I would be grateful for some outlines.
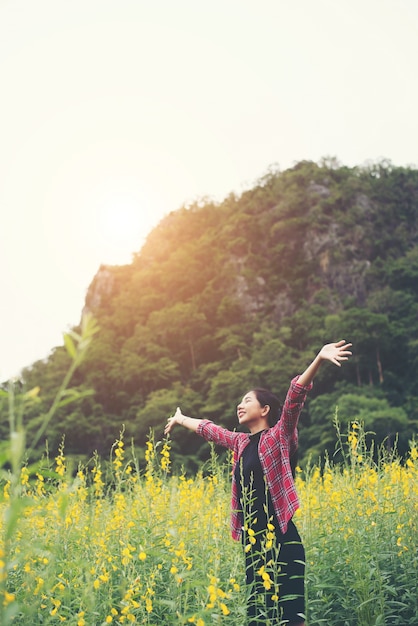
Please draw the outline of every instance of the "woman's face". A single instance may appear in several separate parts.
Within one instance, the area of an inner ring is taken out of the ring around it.
[[[246,394],[237,406],[237,416],[240,425],[246,425],[250,430],[254,427],[265,421],[267,415],[269,410],[268,406],[262,408],[255,394],[252,390]]]

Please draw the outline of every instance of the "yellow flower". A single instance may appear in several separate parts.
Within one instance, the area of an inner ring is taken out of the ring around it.
[[[4,595],[3,605],[6,606],[11,603],[14,602],[15,598],[15,595],[6,591],[5,590]]]
[[[220,607],[224,616],[226,616],[230,614],[230,612],[228,608],[224,603],[220,603]]]
[[[4,486],[3,491],[4,498],[5,500],[9,500],[10,498],[10,492],[11,482],[9,481],[7,481]]]
[[[169,441],[165,441],[161,451],[161,462],[160,460],[161,468],[162,470],[167,473],[169,472],[171,462],[170,457],[170,450],[171,448],[168,442]]]
[[[29,481],[29,474],[28,470],[26,466],[23,466],[21,470],[21,477],[20,475],[21,483],[23,486],[28,485]]]
[[[63,477],[66,471],[65,462],[65,457],[63,453],[63,449],[61,445],[59,452],[59,454],[55,459],[56,463],[56,467],[55,469],[56,473]]]

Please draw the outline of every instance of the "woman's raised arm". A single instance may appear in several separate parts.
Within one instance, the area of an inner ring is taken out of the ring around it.
[[[334,343],[325,344],[312,362],[300,376],[297,383],[303,386],[308,386],[313,380],[321,365],[325,361],[329,361],[341,368],[341,362],[349,360],[347,359],[353,354],[349,349],[353,345],[344,340]]]

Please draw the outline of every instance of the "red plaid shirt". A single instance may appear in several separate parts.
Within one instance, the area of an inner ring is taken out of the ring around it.
[[[298,499],[290,465],[290,457],[296,451],[298,443],[297,423],[306,398],[307,393],[312,387],[312,383],[306,387],[302,386],[297,383],[299,376],[296,376],[291,382],[282,411],[280,419],[274,427],[268,429],[261,434],[258,451],[261,465],[266,479],[279,525],[283,533],[286,532],[288,523],[299,506]],[[197,429],[197,433],[207,440],[230,449],[234,450],[234,468],[250,440],[248,434],[240,432],[233,432],[219,426],[208,420],[202,420]],[[236,540],[240,540],[243,522],[242,517],[239,511],[238,491],[233,470],[232,475],[232,503],[231,526],[232,537]]]

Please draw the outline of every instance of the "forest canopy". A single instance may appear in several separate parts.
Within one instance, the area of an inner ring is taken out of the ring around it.
[[[151,427],[157,439],[162,437],[163,425],[179,404],[186,414],[211,419],[230,428],[237,427],[235,406],[245,392],[255,386],[271,387],[283,400],[290,380],[306,366],[324,342],[345,339],[353,343],[353,358],[340,370],[330,365],[323,366],[303,411],[300,424],[300,459],[335,451],[336,434],[333,422],[336,410],[343,428],[352,420],[362,421],[378,442],[404,451],[418,426],[418,171],[411,167],[396,167],[387,161],[349,168],[330,159],[317,163],[304,161],[283,172],[271,168],[252,188],[218,202],[204,199],[169,213],[151,233],[128,266],[102,266],[90,284],[83,310],[92,313],[100,329],[72,382],[78,391],[92,390],[91,395],[84,394],[78,402],[64,406],[37,446],[41,455],[47,438],[50,451],[57,449],[64,435],[66,453],[88,458],[95,450],[106,456],[122,428],[141,452]],[[23,371],[21,384],[24,388],[41,387],[40,401],[26,415],[27,438],[35,432],[42,412],[46,412],[68,366],[69,358],[64,346],[56,347],[47,360],[34,363]],[[173,432],[173,461],[193,471],[210,453],[202,439],[179,428]],[[0,405],[0,434],[7,438],[8,426],[7,405]]]

